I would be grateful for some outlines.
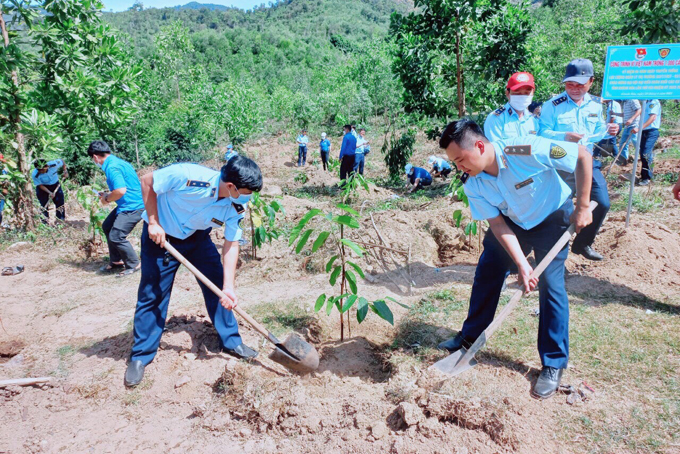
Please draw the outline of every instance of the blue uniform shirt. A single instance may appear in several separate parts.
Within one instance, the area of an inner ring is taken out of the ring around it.
[[[326,152],[327,152],[330,150],[331,142],[327,139],[325,139],[320,142],[320,150]]]
[[[432,183],[432,177],[430,173],[425,169],[418,167],[414,167],[408,177],[411,184],[415,184],[416,179],[420,179],[420,184],[428,183]]]
[[[451,169],[450,165],[447,161],[442,158],[437,158],[433,164],[433,169],[438,172],[442,172],[444,170]]]
[[[109,190],[112,191],[117,189],[126,188],[126,192],[120,199],[115,202],[119,212],[129,212],[139,210],[144,208],[140,181],[133,167],[127,162],[113,155],[109,155],[105,160],[102,166],[102,169],[106,175],[106,179]]]
[[[597,143],[605,137],[607,128],[603,116],[601,99],[586,93],[580,107],[564,92],[543,103],[541,115],[539,119],[539,135],[546,138],[561,141],[565,140],[565,132],[572,132],[585,135],[578,143],[584,145],[592,152],[593,143]]]
[[[473,220],[485,220],[495,218],[501,213],[527,231],[542,222],[571,196],[571,190],[558,174],[556,170],[575,172],[578,156],[578,144],[530,136],[492,142],[500,172],[496,177],[483,172],[475,176],[470,176],[463,187],[468,197]]]
[[[197,164],[183,163],[168,166],[153,173],[153,188],[157,195],[159,222],[168,235],[181,239],[186,239],[198,230],[204,230],[209,228],[224,227],[224,236],[226,241],[238,241],[242,236],[240,222],[243,218],[244,207],[233,204],[229,197],[218,200],[220,177],[220,172]],[[146,210],[141,217],[148,222],[148,216]]]
[[[367,140],[362,137],[359,135],[357,138],[356,153],[359,154],[364,154],[367,141]]]
[[[299,142],[299,146],[306,147],[309,140],[307,136],[305,135],[299,135],[297,138],[297,142]]]
[[[33,182],[36,187],[40,185],[51,185],[55,184],[59,182],[58,171],[64,164],[63,160],[58,159],[47,162],[48,169],[47,172],[43,174],[38,174],[38,169],[34,169],[31,174]]]
[[[644,130],[656,129],[660,129],[661,119],[661,106],[659,100],[655,99],[654,100],[644,101],[646,104],[646,117],[644,120],[643,124],[647,122],[652,114],[656,115],[655,120]]]
[[[537,134],[539,129],[538,120],[526,108],[522,118],[519,117],[516,110],[507,103],[505,105],[488,115],[484,124],[484,133],[489,141],[493,141]]]
[[[340,159],[345,156],[354,156],[356,153],[356,148],[357,140],[355,136],[351,133],[347,133],[343,138],[339,158]]]

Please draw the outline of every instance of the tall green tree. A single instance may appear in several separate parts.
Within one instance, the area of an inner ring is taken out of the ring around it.
[[[680,2],[676,0],[624,0],[623,3],[627,5],[628,11],[623,20],[622,34],[634,43],[639,42],[648,44],[655,43],[676,43],[680,41]]]
[[[156,61],[160,69],[163,73],[172,77],[175,82],[176,93],[178,101],[182,101],[180,86],[180,79],[188,73],[187,56],[193,52],[194,48],[190,37],[188,28],[184,27],[180,21],[174,21],[169,25],[161,27],[160,32],[155,36],[154,41],[156,49]]]

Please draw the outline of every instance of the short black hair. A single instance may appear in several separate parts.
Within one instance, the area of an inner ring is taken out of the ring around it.
[[[449,123],[442,133],[439,144],[442,149],[447,149],[452,142],[456,143],[460,147],[466,149],[472,148],[473,144],[476,140],[482,140],[488,143],[488,139],[484,136],[483,130],[472,120],[465,118]]]
[[[364,131],[365,133],[366,129],[362,127],[362,128],[359,129],[359,133],[360,132]]]
[[[259,167],[252,159],[239,155],[230,159],[227,164],[221,168],[221,181],[226,182],[230,182],[235,185],[238,189],[247,189],[257,193],[263,188],[263,178]]]
[[[89,146],[87,152],[91,158],[94,154],[99,155],[110,154],[111,150],[109,146],[105,141],[101,140],[94,140]]]
[[[530,113],[534,113],[535,109],[538,107],[542,106],[542,103],[538,101],[534,101],[529,105],[528,109]]]
[[[47,162],[46,160],[42,158],[37,158],[39,159],[35,159],[33,162],[35,169],[41,169],[47,166]]]
[[[351,125],[347,124],[343,126],[343,129],[348,130],[346,131],[351,131],[351,127],[352,129]]]

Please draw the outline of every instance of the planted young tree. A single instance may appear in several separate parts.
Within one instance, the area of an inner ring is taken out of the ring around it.
[[[272,239],[277,239],[281,233],[281,229],[277,228],[276,223],[276,217],[277,213],[285,214],[284,208],[276,199],[268,203],[262,199],[260,193],[255,192],[249,203],[249,209],[251,229],[251,257],[257,259],[257,249],[261,248],[266,242],[270,243]]]
[[[381,150],[384,155],[384,159],[388,169],[391,182],[398,182],[405,166],[409,161],[413,153],[413,148],[415,144],[416,136],[416,131],[413,129],[408,129],[397,139],[394,131],[390,140],[385,140]]]
[[[346,229],[360,230],[361,226],[358,212],[344,203],[339,203],[334,210],[325,213],[321,210],[315,208],[308,211],[291,232],[289,243],[297,254],[308,251],[312,254],[329,251],[333,254],[326,263],[325,270],[329,277],[328,283],[335,288],[339,287],[337,294],[331,295],[322,294],[318,296],[314,308],[317,313],[323,308],[329,316],[335,307],[340,315],[340,340],[344,341],[345,325],[343,315],[347,313],[347,327],[351,337],[351,328],[349,312],[351,308],[356,307],[356,320],[362,324],[370,311],[389,323],[394,324],[393,314],[386,301],[389,300],[401,304],[392,298],[388,297],[370,302],[359,294],[358,277],[365,278],[365,274],[361,267],[352,260],[352,253],[361,258],[366,250],[348,238]],[[313,219],[317,221],[315,227],[308,227]],[[306,247],[313,236],[316,236],[310,247]],[[348,181],[344,188],[349,188],[352,182]],[[346,195],[352,191],[347,190]]]
[[[105,235],[103,229],[103,222],[109,213],[100,205],[98,195],[95,194],[96,190],[90,186],[83,186],[78,189],[76,196],[78,202],[88,214],[88,232],[92,234],[89,247],[90,255],[96,255],[101,243],[101,237]]]

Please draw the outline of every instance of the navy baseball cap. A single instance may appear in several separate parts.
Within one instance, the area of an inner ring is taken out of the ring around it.
[[[587,59],[575,59],[570,61],[566,68],[565,76],[563,80],[563,83],[571,81],[584,85],[589,81],[591,77],[594,77],[594,71],[592,62]]]

